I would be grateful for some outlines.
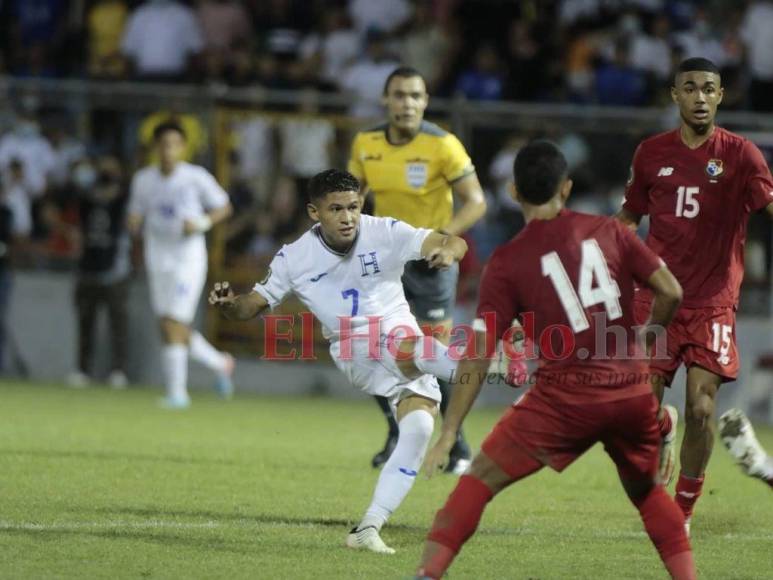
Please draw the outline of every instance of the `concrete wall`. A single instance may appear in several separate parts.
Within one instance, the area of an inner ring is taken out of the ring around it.
[[[10,314],[10,327],[17,349],[27,364],[34,380],[61,381],[74,369],[76,352],[76,326],[73,302],[73,278],[71,274],[46,273],[18,273],[15,278]],[[345,397],[364,397],[363,393],[353,390],[332,365],[301,362],[289,363],[257,361],[244,358],[239,360],[235,378],[239,390],[264,393],[297,395],[314,393]],[[142,384],[157,385],[162,384],[159,357],[160,339],[150,307],[148,294],[144,279],[138,278],[132,284],[129,303],[130,320],[129,373],[131,381]],[[742,372],[739,381],[724,386],[720,392],[719,403],[720,411],[738,403],[760,421],[767,416],[767,403],[758,403],[751,410],[744,390],[750,382],[754,363],[761,352],[773,350],[773,329],[768,319],[740,317],[737,332],[742,360]],[[493,386],[483,390],[481,404],[506,405],[521,393],[508,388]],[[99,349],[96,364],[97,373],[107,373],[109,348],[105,332],[105,320],[101,318]],[[191,364],[190,384],[192,388],[208,388],[212,383],[212,375],[205,369]],[[684,399],[682,370],[674,383],[678,386],[667,393],[667,399],[681,407]],[[758,377],[757,385],[765,386],[765,377]],[[773,375],[770,387],[773,394]]]

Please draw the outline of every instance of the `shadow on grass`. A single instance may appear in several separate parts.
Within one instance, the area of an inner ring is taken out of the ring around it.
[[[107,451],[48,450],[44,449],[18,449],[0,448],[0,456],[9,455],[49,458],[71,458],[93,460],[124,461],[142,461],[166,463],[207,465],[211,464],[226,465],[239,465],[243,462],[219,458],[197,458],[178,456],[170,456],[136,453],[131,453]]]
[[[208,533],[207,537],[200,537],[165,531],[153,531],[120,527],[105,529],[75,528],[77,529],[59,528],[48,529],[25,526],[16,527],[9,525],[2,529],[3,534],[28,536],[42,540],[59,541],[64,537],[87,537],[112,540],[144,541],[172,547],[179,547],[183,546],[203,550],[210,550],[241,555],[255,553],[255,543],[247,541],[230,539],[226,540]]]

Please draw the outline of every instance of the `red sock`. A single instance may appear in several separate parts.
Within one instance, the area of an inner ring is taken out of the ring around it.
[[[647,533],[657,550],[665,566],[673,578],[679,580],[695,580],[696,574],[689,542],[684,527],[684,517],[679,508],[669,496],[662,485],[657,485],[644,497],[633,501],[639,511]]]
[[[688,477],[680,473],[676,488],[675,499],[684,514],[685,518],[689,519],[692,515],[694,506],[701,494],[704,480],[704,474],[697,478]]]
[[[661,438],[667,437],[672,428],[672,422],[670,414],[663,409],[661,413],[661,417],[659,420],[658,425],[660,433]]]
[[[481,480],[465,474],[460,479],[456,487],[449,497],[445,505],[437,514],[428,537],[428,543],[417,575],[433,578],[441,578],[463,545],[476,530],[485,506],[493,496],[491,491]]]

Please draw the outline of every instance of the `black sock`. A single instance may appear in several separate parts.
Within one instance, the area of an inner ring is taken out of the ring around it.
[[[399,432],[399,428],[387,398],[382,396],[373,396],[379,406],[387,421],[389,429],[389,436],[397,436]]]

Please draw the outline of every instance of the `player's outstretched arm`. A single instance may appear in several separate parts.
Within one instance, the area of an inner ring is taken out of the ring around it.
[[[453,195],[461,201],[461,205],[450,223],[444,228],[448,233],[457,235],[463,233],[469,229],[485,215],[487,207],[484,194],[476,173],[473,172],[454,182],[452,187]]]
[[[468,351],[460,362],[455,374],[452,386],[450,401],[445,413],[440,437],[426,456],[423,469],[427,478],[432,477],[436,472],[444,470],[448,462],[449,453],[456,441],[458,431],[480,392],[484,380],[487,376],[491,353],[487,352],[486,332],[475,331],[475,348]]]
[[[667,267],[663,265],[650,276],[647,283],[654,293],[654,298],[650,315],[647,325],[649,329],[665,328],[671,322],[681,303],[683,295],[682,287]],[[657,332],[646,332],[648,353],[657,336]]]
[[[467,243],[461,238],[457,236],[444,234],[437,232],[431,232],[425,239],[422,245],[421,252],[422,257],[429,262],[430,267],[443,269],[448,267],[454,262],[458,262],[463,258],[467,251]]]
[[[642,219],[642,215],[633,212],[623,207],[616,215],[615,217],[629,228],[635,232],[638,227]]]
[[[233,209],[232,204],[228,203],[220,207],[214,209],[202,215],[192,219],[184,220],[183,231],[185,235],[190,235],[200,233],[205,233],[210,230],[213,226],[225,220],[232,215]]]
[[[228,281],[214,283],[213,289],[210,293],[208,298],[209,304],[217,307],[225,318],[232,320],[247,320],[253,318],[269,306],[268,301],[262,295],[257,292],[253,291],[248,294],[239,295],[235,295]]]

